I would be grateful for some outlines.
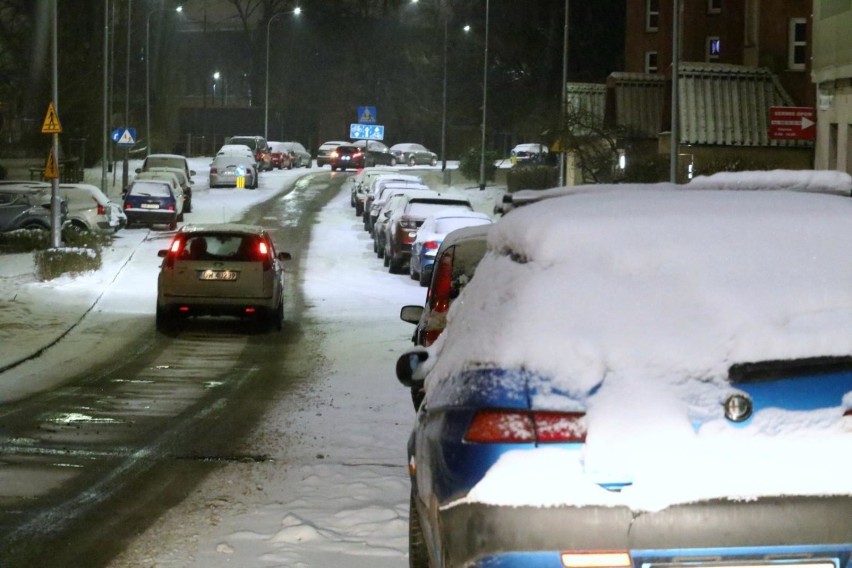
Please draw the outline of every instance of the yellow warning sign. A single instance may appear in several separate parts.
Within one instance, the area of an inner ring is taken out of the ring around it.
[[[57,164],[54,155],[53,149],[51,149],[44,169],[43,178],[47,180],[50,179],[57,179],[59,175]]]
[[[52,101],[49,105],[41,130],[42,134],[58,134],[62,132],[61,125],[53,103]]]

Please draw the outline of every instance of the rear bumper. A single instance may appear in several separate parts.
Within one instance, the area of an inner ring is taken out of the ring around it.
[[[177,216],[176,211],[160,210],[125,209],[125,215],[127,216],[128,224],[169,224],[177,221]]]
[[[208,297],[163,295],[157,302],[163,310],[170,313],[180,313],[188,316],[219,315],[243,316],[248,314],[247,310],[252,308],[262,312],[268,312],[278,307],[274,297],[243,298],[235,298],[221,297],[213,299]]]
[[[765,498],[748,502],[714,501],[674,506],[658,512],[638,513],[623,507],[506,507],[478,504],[453,506],[439,512],[442,544],[452,566],[477,566],[504,557],[511,559],[512,553],[552,551],[555,564],[546,563],[541,565],[560,567],[559,551],[629,550],[637,568],[650,556],[665,557],[661,552],[671,551],[670,558],[687,556],[691,554],[709,556],[708,549],[712,549],[715,561],[745,557],[749,554],[767,556],[784,550],[788,553],[822,547],[839,555],[838,568],[851,568],[852,558],[852,496],[828,498],[805,497]],[[518,562],[499,563],[501,567],[524,566],[524,560]]]

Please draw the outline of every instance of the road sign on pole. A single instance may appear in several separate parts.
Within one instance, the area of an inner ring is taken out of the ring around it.
[[[355,139],[380,140],[384,139],[384,125],[350,124],[350,138]]]
[[[53,148],[51,148],[45,167],[43,174],[43,178],[47,180],[59,179],[59,173],[55,157]]]
[[[815,108],[811,107],[770,107],[769,116],[769,138],[773,140],[814,140],[816,135]]]
[[[41,133],[46,134],[60,134],[62,130],[60,122],[54,106],[53,102],[50,102],[41,130]]]
[[[113,131],[111,134],[112,139],[116,142],[119,147],[128,148],[132,147],[136,141],[136,128],[120,128]]]
[[[376,106],[358,106],[358,115],[357,119],[359,124],[368,124],[372,125],[376,124]]]

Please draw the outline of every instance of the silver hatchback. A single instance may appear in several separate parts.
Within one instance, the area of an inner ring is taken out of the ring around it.
[[[281,262],[292,258],[288,252],[277,252],[271,237],[262,227],[238,224],[186,225],[175,235],[168,248],[158,253],[163,259],[158,280],[156,319],[158,329],[171,329],[179,320],[192,316],[233,316],[247,319],[281,330],[283,319],[284,268]]]

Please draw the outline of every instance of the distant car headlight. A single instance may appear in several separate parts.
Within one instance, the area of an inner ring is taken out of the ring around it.
[[[738,423],[746,420],[752,415],[753,407],[752,401],[745,394],[732,394],[724,402],[725,416],[728,420]]]

